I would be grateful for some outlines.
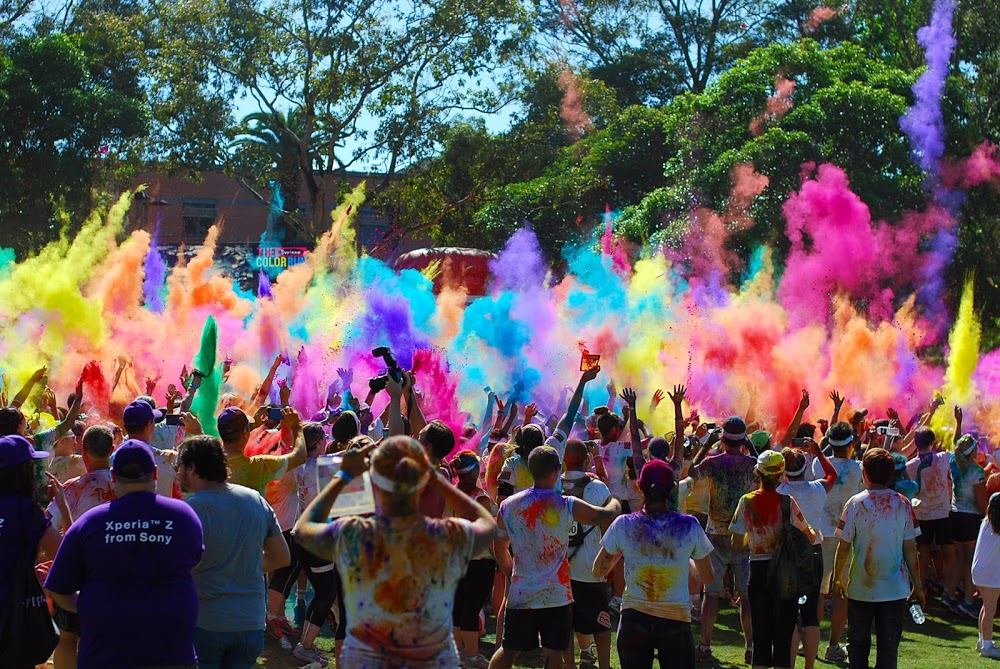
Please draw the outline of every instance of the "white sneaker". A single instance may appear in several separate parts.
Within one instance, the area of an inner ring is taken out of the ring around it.
[[[987,646],[985,645],[980,651],[980,656],[986,658],[1000,660],[1000,648],[999,648],[991,644]]]
[[[461,666],[465,669],[489,669],[489,660],[480,654],[475,657],[469,657],[461,656],[460,661]]]

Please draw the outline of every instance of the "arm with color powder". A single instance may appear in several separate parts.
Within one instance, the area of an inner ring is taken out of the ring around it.
[[[475,445],[477,455],[479,455],[489,442],[489,440],[492,430],[492,426],[494,411],[497,401],[496,395],[491,390],[487,394],[487,405],[478,431],[468,443]]]
[[[261,406],[269,395],[274,379],[275,375],[283,360],[283,356],[279,354],[275,358],[268,372],[257,391],[251,399],[247,408],[247,413],[252,414]]]
[[[532,420],[537,413],[537,407],[535,403],[531,402],[525,406],[523,419],[521,427],[524,427],[531,424]]]
[[[757,422],[758,400],[758,393],[756,387],[751,385],[748,390],[749,396],[749,403],[745,418],[745,421],[748,426],[748,432],[750,429],[750,425]]]
[[[187,413],[191,411],[191,407],[194,399],[200,386],[200,377],[193,375],[188,389],[188,393],[183,400],[181,404],[180,411],[182,413]]]
[[[608,480],[608,476],[603,458],[601,457],[598,442],[594,440],[590,440],[585,443],[591,453],[594,462],[595,472],[599,479],[607,485]]]
[[[573,499],[573,517],[578,523],[589,525],[599,525],[604,523],[608,523],[618,516],[621,511],[621,506],[619,501],[612,496],[604,506],[595,506],[588,503],[581,499],[577,498]]]
[[[20,408],[27,399],[36,384],[42,380],[47,372],[47,368],[44,366],[35,371],[20,389],[11,402],[11,406],[15,408]]]
[[[518,416],[518,410],[516,402],[510,401],[507,406],[507,412],[506,419],[501,429],[503,435],[506,440],[511,433],[512,427]]]
[[[593,577],[600,579],[604,579],[612,570],[621,557],[621,553],[613,554],[608,551],[602,546],[596,558],[592,568]]]
[[[782,448],[790,447],[793,439],[798,431],[801,424],[804,413],[810,402],[808,390],[802,390],[802,395],[795,414],[785,434],[781,439],[780,444]]]
[[[55,432],[55,439],[59,439],[71,430],[79,414],[82,401],[83,389],[82,379],[76,385],[73,401],[64,419],[56,425]]]
[[[607,405],[608,410],[613,413],[615,412],[617,397],[617,389],[613,379],[610,379],[606,387],[609,394],[609,399]]]
[[[600,366],[593,367],[593,369],[583,372],[576,388],[570,400],[566,413],[556,428],[562,431],[566,436],[570,434],[583,400],[583,395],[586,384],[596,378],[600,371]]]

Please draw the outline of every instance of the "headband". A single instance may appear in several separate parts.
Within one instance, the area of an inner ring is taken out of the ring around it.
[[[792,476],[797,476],[801,475],[805,472],[806,468],[805,462],[802,467],[795,471],[786,471],[786,475],[791,477]]]
[[[853,442],[854,438],[853,433],[847,437],[839,440],[830,438],[828,440],[831,446],[845,446]]]
[[[480,466],[478,459],[469,465],[463,468],[454,470],[456,474],[463,474],[468,473],[472,471]]]
[[[970,444],[967,449],[959,451],[965,456],[968,456],[976,450],[979,444],[974,439],[970,439]]]
[[[426,472],[414,485],[401,484],[373,470],[370,470],[370,479],[373,485],[388,493],[395,494],[408,494],[418,492],[426,486],[430,479],[431,471]]]
[[[746,438],[746,432],[744,431],[740,433],[732,433],[724,431],[723,430],[722,437],[724,440],[733,441],[740,441]]]

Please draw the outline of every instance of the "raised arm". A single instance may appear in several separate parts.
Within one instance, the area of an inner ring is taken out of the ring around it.
[[[251,414],[255,412],[257,408],[263,404],[265,400],[269,395],[274,379],[276,373],[283,361],[283,356],[279,354],[275,358],[268,372],[256,393],[252,396],[249,404],[247,408],[247,413]]]
[[[328,530],[329,526],[328,519],[330,511],[339,495],[353,479],[363,474],[367,469],[366,457],[375,449],[375,443],[362,449],[352,448],[344,452],[340,470],[308,506],[295,524],[293,532],[296,539],[301,545],[315,555],[330,557],[333,545],[333,536]]]
[[[73,401],[68,409],[66,417],[56,425],[55,432],[55,438],[59,439],[70,431],[79,414],[82,401],[83,389],[82,380],[79,380],[75,389]]]
[[[789,447],[801,424],[804,413],[810,402],[809,394],[807,390],[802,390],[801,398],[794,416],[785,434],[782,438],[780,443],[783,448]]]
[[[410,380],[408,388],[407,401],[407,414],[410,424],[411,435],[415,437],[426,426],[427,422],[419,402],[419,397],[415,389],[415,375],[411,372],[404,372],[404,376],[408,376]]]
[[[583,394],[587,383],[595,379],[600,371],[600,365],[590,370],[583,372],[576,388],[570,399],[566,412],[564,416],[557,426],[557,429],[562,431],[566,436],[570,434],[575,420],[583,399]]]
[[[629,427],[633,463],[637,471],[640,471],[645,463],[639,429],[639,421],[636,413],[637,395],[634,389],[630,388],[624,388],[621,394],[621,399],[625,402],[629,409],[630,414]]]
[[[445,500],[456,516],[472,521],[472,528],[474,545],[473,554],[478,553],[490,548],[497,533],[497,525],[487,509],[446,480],[439,470],[433,468],[429,487],[439,493]]]
[[[305,463],[308,457],[307,452],[307,448],[302,430],[302,424],[301,419],[296,410],[290,407],[286,407],[282,409],[283,417],[282,421],[289,431],[294,445],[291,452],[283,456],[287,461],[286,471],[290,471]]]
[[[683,450],[685,426],[686,424],[684,419],[682,406],[686,393],[686,387],[682,385],[675,385],[673,391],[669,396],[673,404],[675,420],[675,437],[671,447],[671,460],[670,464],[675,472],[680,472],[682,467],[683,459]]]
[[[841,410],[844,403],[844,399],[837,390],[832,390],[829,396],[833,403],[834,409],[830,422],[831,426],[838,422]]]
[[[11,406],[15,408],[20,408],[30,395],[35,385],[44,378],[48,369],[44,366],[35,371],[32,375],[25,383],[11,401]]]
[[[817,442],[808,437],[805,442],[810,453],[819,461],[825,475],[822,481],[824,488],[828,493],[834,486],[839,476],[835,468],[828,458],[824,455]]]
[[[390,375],[387,379],[386,388],[390,398],[390,401],[386,410],[388,413],[388,428],[390,436],[405,435],[406,429],[402,418],[401,403],[401,398],[406,386],[411,382],[409,376],[404,374],[402,379],[398,382],[394,380]]]

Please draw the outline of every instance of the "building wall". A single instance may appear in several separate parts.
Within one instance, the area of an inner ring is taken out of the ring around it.
[[[266,228],[269,207],[260,201],[234,178],[220,172],[202,172],[198,181],[151,171],[139,175],[133,185],[146,184],[146,190],[135,199],[130,215],[131,229],[144,229],[152,233],[159,222],[159,243],[163,245],[197,245],[203,241],[211,225],[218,221],[223,222],[219,240],[219,245],[257,244]],[[370,246],[378,242],[390,229],[392,223],[371,207],[363,206],[356,221],[359,245]],[[345,180],[352,186],[365,179],[368,175],[349,173]],[[270,193],[265,191],[260,194],[268,198]],[[303,202],[299,210],[305,211]]]

